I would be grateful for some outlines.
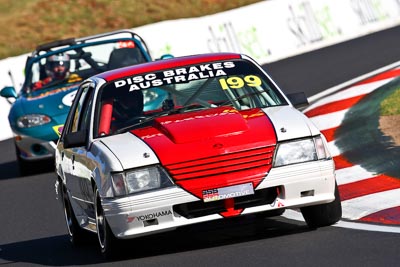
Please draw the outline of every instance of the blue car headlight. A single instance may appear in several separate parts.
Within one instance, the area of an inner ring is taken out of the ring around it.
[[[41,114],[27,114],[29,115],[25,115],[18,118],[17,122],[17,126],[20,128],[28,128],[43,125],[51,122],[51,118],[45,115]]]
[[[311,138],[279,143],[277,147],[274,163],[274,167],[306,162],[319,160],[331,157],[327,148],[326,143],[322,136],[318,136]]]
[[[150,166],[146,167],[129,170],[124,172],[114,173],[111,175],[114,192],[114,196],[120,196],[135,193],[151,190],[164,188],[166,187],[173,186],[173,184],[167,173],[159,166]]]

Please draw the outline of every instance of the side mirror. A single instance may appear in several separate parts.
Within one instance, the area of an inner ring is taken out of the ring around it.
[[[69,148],[86,146],[88,140],[87,137],[87,130],[83,130],[81,131],[69,133],[64,136],[64,141],[63,139],[64,144],[64,148]]]
[[[286,95],[287,97],[295,108],[301,108],[309,105],[309,104],[308,100],[304,92],[300,92],[296,93],[291,93]]]
[[[3,88],[0,92],[0,96],[7,98],[12,98],[16,99],[17,98],[17,94],[15,88],[12,86],[7,86]]]

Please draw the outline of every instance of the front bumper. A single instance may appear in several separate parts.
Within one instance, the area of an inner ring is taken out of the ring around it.
[[[218,213],[203,215],[205,216],[188,216],[189,213],[183,213],[182,210],[177,208],[188,203],[198,202],[200,206],[203,201],[189,193],[178,187],[163,189],[163,190],[115,199],[103,199],[102,202],[107,220],[115,236],[122,239],[131,238],[171,230],[181,226],[225,218]],[[269,192],[277,192],[273,199],[266,204],[257,204],[253,206],[244,208],[240,214],[250,214],[265,211],[286,208],[295,208],[320,204],[330,202],[334,200],[335,181],[334,166],[333,159],[320,161],[298,164],[276,168],[272,168],[265,178],[257,188],[255,188],[255,193],[271,189]]]
[[[34,138],[24,135],[15,135],[14,138],[16,146],[19,152],[19,157],[24,160],[31,161],[36,160],[49,159],[54,157],[56,145],[55,141],[46,141],[39,139]]]

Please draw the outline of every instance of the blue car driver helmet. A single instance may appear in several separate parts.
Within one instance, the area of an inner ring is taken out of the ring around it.
[[[70,59],[68,55],[66,54],[58,54],[56,55],[52,55],[52,56],[48,58],[48,61],[46,65],[46,72],[48,76],[52,78],[52,80],[62,80],[66,78],[69,72],[70,66]]]

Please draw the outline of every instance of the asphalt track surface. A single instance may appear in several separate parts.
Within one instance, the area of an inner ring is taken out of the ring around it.
[[[400,234],[356,230],[337,227],[327,227],[310,231],[303,222],[280,217],[264,219],[257,219],[252,217],[238,218],[181,228],[176,231],[146,238],[141,238],[122,243],[121,254],[115,261],[107,262],[102,259],[97,246],[95,238],[79,248],[72,247],[68,239],[60,203],[55,200],[54,185],[54,175],[46,165],[38,166],[39,173],[28,176],[20,176],[17,167],[12,140],[0,141],[0,265],[9,266],[30,266],[34,265],[53,266],[244,266],[265,266],[269,265],[286,266],[398,266],[400,259]],[[305,91],[309,96],[379,68],[400,60],[400,26],[388,30],[288,59],[266,65],[267,70],[285,92]]]

